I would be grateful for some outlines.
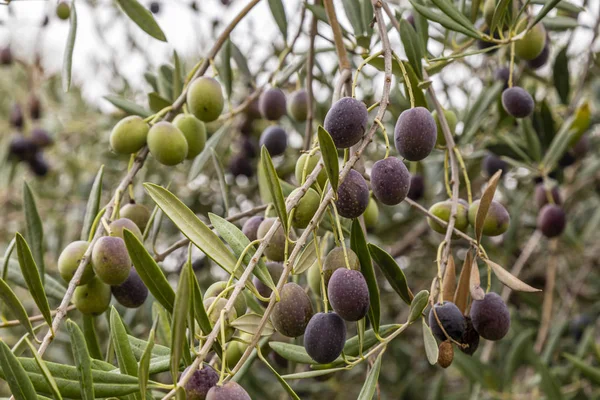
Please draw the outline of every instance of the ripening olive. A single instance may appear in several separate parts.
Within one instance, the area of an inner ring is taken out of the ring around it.
[[[70,282],[74,275],[85,253],[89,246],[89,242],[85,241],[75,241],[66,246],[60,255],[57,264],[58,270],[61,276],[66,282]],[[83,285],[88,283],[94,276],[93,265],[89,261],[80,279],[78,285]]]
[[[224,98],[221,86],[215,79],[207,77],[198,77],[189,86],[187,94],[187,104],[191,113],[195,115],[198,119],[204,122],[211,122],[216,120],[221,114],[224,107]]]

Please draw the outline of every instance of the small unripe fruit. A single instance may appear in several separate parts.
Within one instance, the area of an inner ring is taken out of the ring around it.
[[[135,203],[127,204],[120,209],[120,216],[127,219],[131,220],[138,227],[141,232],[144,232],[149,221],[151,217],[151,213],[149,209],[144,205]]]
[[[111,132],[110,137],[110,146],[113,151],[119,154],[130,154],[135,153],[141,149],[146,144],[147,138],[150,128],[148,124],[139,116],[128,116],[117,123]]]
[[[87,284],[76,287],[73,296],[72,301],[76,308],[82,313],[88,315],[99,315],[108,309],[111,298],[111,287],[104,283],[97,277],[93,277]]]
[[[195,117],[204,122],[211,122],[216,120],[221,114],[224,107],[224,98],[221,86],[215,79],[207,77],[199,77],[190,84],[187,94],[187,104],[190,111]]]
[[[195,370],[187,382],[184,387],[185,391],[185,400],[205,400],[209,390],[217,384],[219,380],[219,374],[209,365],[205,364],[202,368]],[[188,367],[184,370],[183,374],[187,373],[190,367]],[[228,354],[230,349],[229,348],[227,352]]]
[[[535,201],[537,205],[540,209],[544,206],[549,203],[549,197],[551,198],[554,204],[561,205],[562,202],[558,186],[554,186],[550,189],[546,189],[545,185],[542,183],[538,183],[535,188]]]
[[[564,211],[560,206],[553,204],[546,204],[539,212],[537,220],[537,227],[546,237],[551,238],[561,235],[565,228],[566,224],[566,215]]]
[[[301,89],[291,94],[288,104],[288,113],[295,121],[300,122],[306,121],[308,112],[308,96],[306,90]]]
[[[445,201],[436,203],[430,207],[429,212],[439,218],[446,222],[449,222],[452,208],[452,200],[447,200]],[[457,205],[457,209],[455,217],[455,222],[454,227],[462,232],[466,231],[469,223],[468,216],[468,210],[466,205],[459,201]],[[442,234],[446,234],[447,228],[428,216],[427,221],[430,227],[435,231]]]
[[[224,298],[208,297],[204,297],[203,304],[207,312],[208,318],[212,326],[217,322],[221,315],[221,312],[225,307],[228,301],[228,300]],[[229,325],[233,321],[237,318],[237,313],[235,307],[232,307],[229,312],[225,314],[225,321],[221,321],[225,324],[225,332],[226,340],[230,339],[234,335],[235,329]],[[219,337],[220,340],[220,334]]]
[[[524,118],[529,116],[533,113],[534,105],[534,101],[531,95],[527,91],[522,88],[514,85],[512,88],[505,89],[502,94],[502,103],[503,107],[507,113],[516,118]]]
[[[127,251],[124,241],[119,237],[104,236],[98,240],[94,246],[92,253],[92,262],[94,271],[99,278],[105,283],[109,285],[118,285],[123,283],[129,276],[132,263]]]
[[[308,284],[312,292],[317,296],[321,296],[321,272],[318,263],[314,263],[308,270],[307,276]]]
[[[372,198],[370,198],[367,208],[363,215],[366,229],[373,229],[378,226],[379,214],[379,210],[377,202]]]
[[[264,130],[260,137],[259,146],[261,147],[264,145],[269,152],[272,157],[280,155],[284,153],[287,147],[287,134],[284,129],[279,126],[270,126]]]
[[[136,268],[131,268],[129,276],[122,284],[111,286],[111,290],[112,294],[119,303],[125,307],[130,308],[138,308],[144,303],[148,295],[148,289],[135,269]]]
[[[232,381],[229,381],[222,386],[215,385],[211,388],[206,396],[206,400],[252,400],[248,393],[244,390],[242,386],[237,383]]]
[[[407,192],[407,197],[412,200],[415,201],[419,200],[424,197],[425,191],[425,183],[423,175],[417,174],[411,176],[411,179],[408,194]]]
[[[371,175],[371,184],[374,196],[382,203],[388,205],[396,205],[403,201],[407,195],[410,187],[410,181],[411,175],[403,162],[395,157],[389,157],[375,162],[372,168]]]
[[[495,201],[492,201],[489,207],[488,212],[484,220],[483,227],[483,235],[490,236],[497,236],[505,233],[508,229],[510,222],[510,217],[507,211],[503,205]],[[477,213],[479,208],[480,200],[475,200],[469,208],[468,215],[469,222],[474,228],[476,223]]]
[[[231,368],[237,364],[243,355],[248,346],[244,343],[232,340],[227,344],[226,359],[227,365]]]
[[[515,42],[515,54],[519,57],[525,60],[533,60],[541,54],[546,44],[546,31],[542,23],[538,23],[530,29],[526,35],[521,39]],[[520,21],[519,23],[521,27],[520,31],[524,30],[527,25],[527,21]]]
[[[367,284],[361,272],[344,268],[340,268],[335,271],[332,276],[327,287],[328,293],[328,299],[334,311],[346,321],[357,321],[365,317],[369,308],[369,293]]]
[[[303,153],[298,159],[295,169],[295,175],[298,185],[302,185],[303,181],[302,179],[305,165],[308,164],[306,168],[306,173],[305,177],[309,176],[316,166],[321,158],[321,154],[318,152],[310,156],[309,157],[309,153]],[[317,176],[316,183],[323,189],[325,186],[327,179],[327,175],[324,167]]]
[[[461,343],[468,346],[464,347],[459,347],[463,353],[469,355],[473,355],[477,349],[479,345],[480,339],[478,332],[474,329],[471,318],[467,316],[465,317],[466,323],[466,328],[460,342]]]
[[[510,313],[503,299],[497,294],[493,292],[488,292],[482,300],[473,300],[471,307],[470,316],[474,327],[481,337],[488,340],[496,341],[501,339],[508,333],[510,326]]]
[[[294,283],[290,282],[285,284],[280,292],[280,301],[275,304],[271,316],[271,321],[275,329],[284,336],[293,337],[297,337],[303,335],[307,325],[313,314],[313,309],[310,299],[302,287]]]
[[[344,97],[334,103],[327,113],[324,122],[324,128],[331,136],[336,147],[339,148],[348,148],[359,142],[362,138],[365,132],[368,121],[368,112],[365,104],[351,97]]]
[[[270,88],[262,93],[259,100],[259,106],[260,112],[264,118],[271,121],[275,121],[279,119],[286,114],[286,99],[285,95],[281,89],[275,88]]]
[[[454,352],[452,344],[450,341],[443,341],[439,346],[438,360],[438,364],[443,368],[449,367],[452,363],[454,355]]]
[[[276,262],[267,262],[266,265],[268,271],[273,281],[276,286],[283,273],[283,264]],[[256,277],[254,277],[253,282],[259,294],[263,297],[267,298],[271,296],[272,289],[270,288]],[[269,303],[260,301],[266,307]]]
[[[69,244],[60,254],[57,264],[58,270],[61,276],[66,282],[70,282],[74,275],[85,253],[89,246],[89,242],[85,241],[76,241]],[[87,284],[94,276],[93,266],[89,261],[80,279],[79,285]]]
[[[302,229],[306,228],[316,212],[320,204],[320,196],[313,188],[309,188],[300,200],[294,210],[294,214],[292,220],[292,226],[296,228]],[[296,188],[289,196],[293,196],[300,191],[300,188]]]
[[[427,157],[431,152],[435,146],[437,138],[437,129],[435,121],[430,112],[425,107],[417,107],[403,111],[396,123],[394,132],[395,146],[401,156],[410,161],[420,161]]]
[[[486,176],[491,178],[498,170],[501,170],[503,175],[508,171],[509,167],[508,163],[503,160],[495,155],[490,153],[483,159],[482,164],[482,168]]]
[[[304,347],[312,359],[319,363],[324,364],[330,363],[334,361],[339,357],[343,350],[346,338],[346,327],[343,319],[335,313],[317,313],[311,319],[306,329],[304,340]]]
[[[438,323],[438,319],[449,337],[457,341],[461,339],[466,328],[466,322],[464,316],[455,304],[451,302],[445,301],[442,304],[436,303],[429,313],[429,324],[434,335],[441,341],[447,340],[446,336]],[[435,315],[435,314],[437,314],[437,320]]]
[[[325,287],[327,288],[331,277],[336,270],[343,268],[348,268],[352,270],[360,271],[360,262],[355,252],[346,246],[346,253],[348,260],[348,264],[347,266],[343,247],[336,247],[329,252],[326,257],[323,266],[323,275],[325,282]]]
[[[65,1],[60,1],[56,8],[56,14],[58,18],[62,20],[66,20],[69,19],[70,15],[70,8],[69,4]]]
[[[440,146],[446,146],[446,140],[443,131],[441,123],[436,109],[431,113],[436,123],[437,135],[437,141],[436,143]],[[449,128],[450,133],[453,137],[455,134],[456,126],[458,122],[457,116],[454,111],[444,109],[443,112]]]
[[[246,221],[242,227],[242,231],[247,237],[251,242],[257,240],[257,232],[260,225],[265,218],[261,216],[253,216]]]
[[[123,233],[124,229],[130,230],[141,242],[142,238],[142,234],[141,231],[137,225],[131,220],[127,218],[120,218],[110,223],[109,228],[109,235],[111,236],[118,237],[124,240],[124,235]]]
[[[337,195],[337,199],[335,203],[338,213],[343,217],[351,219],[359,217],[367,208],[369,200],[369,190],[366,182],[360,173],[353,169],[352,168],[342,183],[338,186]]]
[[[206,141],[206,129],[204,123],[192,115],[190,114],[180,114],[173,120],[173,124],[184,134],[188,145],[188,150],[187,159],[194,159],[204,149]]]
[[[280,225],[267,246],[264,251],[264,255],[272,261],[284,261],[285,255],[285,245],[286,239],[283,227]],[[257,233],[257,239],[263,239],[276,221],[276,218],[266,218],[259,226]],[[288,246],[289,253],[293,249],[293,245],[291,242]],[[290,230],[290,239],[294,239],[295,235]]]
[[[215,297],[219,296],[227,286],[227,281],[219,281],[214,283],[205,291],[204,296],[205,298]],[[236,297],[234,303],[234,307],[237,315],[241,316],[245,314],[247,307],[246,302],[244,296],[241,294]],[[220,297],[228,300],[234,290],[230,290],[223,296]]]
[[[162,121],[155,124],[148,133],[147,140],[148,146],[151,154],[162,164],[170,166],[176,165],[184,161],[188,153],[188,146],[187,141],[183,133],[177,127],[167,121]]]

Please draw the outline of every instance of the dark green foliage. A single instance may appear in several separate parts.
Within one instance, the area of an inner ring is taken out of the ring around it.
[[[446,332],[452,339],[460,341],[466,329],[466,323],[465,318],[455,304],[445,300],[442,304],[436,303],[429,313],[429,324],[433,334],[441,341],[445,341],[447,339],[442,329],[438,323],[438,319]],[[437,315],[437,320],[435,316],[434,310]]]
[[[260,225],[265,218],[262,216],[253,216],[247,220],[244,224],[242,228],[242,232],[246,235],[251,242],[257,240],[257,232]]]
[[[459,346],[462,352],[469,355],[473,355],[479,347],[480,337],[477,331],[474,329],[471,317],[465,317],[466,323],[466,328],[460,341],[463,344],[468,345],[468,347],[463,347]]]
[[[135,269],[136,268],[131,268],[129,276],[123,283],[119,285],[111,286],[111,290],[112,294],[119,303],[125,307],[130,308],[138,308],[144,303],[148,295],[148,289],[145,285]]]
[[[84,314],[95,315],[99,315],[108,309],[111,297],[111,287],[104,283],[97,277],[93,277],[89,284],[78,286],[75,290],[72,300],[73,303],[78,310]]]
[[[557,185],[553,185],[551,189],[546,189],[544,183],[538,183],[535,188],[535,201],[537,205],[540,209],[544,206],[549,203],[549,197],[551,198],[553,203],[557,205],[561,205],[562,201],[559,189]]]
[[[429,110],[423,107],[417,107],[403,111],[397,121],[394,132],[395,146],[401,156],[410,161],[420,161],[427,157],[431,152],[436,144],[437,136],[437,129],[435,121]]]
[[[94,271],[99,278],[105,283],[109,285],[118,285],[124,282],[129,276],[132,263],[123,239],[119,237],[106,236],[99,239],[95,244],[92,253],[92,262]]]
[[[237,383],[232,381],[228,381],[228,382],[221,386],[216,385],[211,388],[206,396],[206,400],[252,400],[248,393],[244,389],[244,388]]]
[[[346,328],[344,320],[337,314],[333,312],[329,313],[317,313],[311,319],[306,329],[304,340],[304,347],[311,358],[319,363],[324,364],[330,363],[339,357],[343,350],[346,338]]]
[[[368,114],[366,106],[360,101],[350,97],[344,97],[334,103],[327,113],[324,122],[324,128],[331,136],[337,148],[348,148],[359,142],[362,138],[365,132],[368,121]]]
[[[509,167],[508,163],[503,160],[495,155],[491,153],[486,155],[482,162],[482,167],[485,176],[489,178],[493,176],[498,170],[501,170],[503,175],[508,171]]]
[[[505,233],[508,229],[510,222],[510,216],[504,206],[498,202],[492,200],[483,224],[483,235],[490,236],[497,236]],[[473,226],[475,226],[477,214],[479,208],[480,200],[476,200],[470,205],[468,213],[469,223]]]
[[[283,128],[279,126],[270,126],[266,129],[265,129],[261,135],[259,145],[260,147],[265,146],[269,152],[271,156],[276,156],[280,155],[284,153],[287,147],[287,134]]]
[[[262,117],[268,120],[275,121],[279,119],[286,114],[286,99],[285,95],[281,89],[277,88],[270,88],[262,93],[260,97],[259,103],[259,107]]]
[[[504,90],[502,94],[502,104],[506,112],[516,118],[524,118],[529,116],[533,113],[534,105],[534,101],[531,95],[527,91],[522,88],[517,86],[512,87]]]
[[[475,300],[472,302],[470,315],[474,329],[485,339],[494,341],[502,339],[508,333],[510,326],[510,313],[505,303],[499,295],[493,292],[489,292],[485,296],[483,300]]]
[[[210,389],[217,384],[220,375],[210,366],[205,364],[201,369],[194,371],[191,377],[185,385],[186,400],[205,400]],[[190,367],[189,367],[184,370],[183,374],[187,373]]]
[[[310,299],[302,287],[294,283],[290,282],[285,284],[280,292],[280,301],[275,304],[271,316],[271,321],[276,330],[285,336],[292,337],[297,337],[303,335],[307,325],[313,314],[313,309]]]
[[[348,174],[344,180],[339,186],[337,192],[338,199],[335,202],[339,215],[346,218],[357,218],[366,210],[369,200],[369,190],[366,181],[360,173],[352,169]]]
[[[58,270],[61,276],[66,282],[70,282],[74,275],[85,253],[89,246],[89,242],[85,241],[75,241],[66,246],[60,255],[57,264]],[[83,274],[80,279],[79,284],[80,285],[86,284],[91,281],[95,274],[91,263],[88,263],[85,268]]]
[[[360,270],[360,263],[358,257],[355,252],[348,247],[346,247],[346,252],[348,260],[348,267],[346,264],[344,252],[342,247],[335,247],[326,256],[323,266],[323,277],[325,282],[325,286],[327,287],[331,277],[336,270],[342,268],[349,268],[358,271]]]
[[[539,212],[537,220],[537,227],[546,237],[551,238],[561,235],[566,225],[566,215],[563,209],[559,205],[551,204],[546,204]]]
[[[220,115],[224,106],[224,98],[221,86],[215,79],[208,77],[199,77],[192,82],[187,93],[187,103],[189,110],[195,117],[204,122],[211,122],[216,120]]]
[[[144,232],[149,221],[151,216],[151,212],[145,205],[137,203],[130,203],[123,206],[120,210],[120,216],[127,219],[131,220],[138,227],[140,232]],[[135,229],[131,231],[135,233]],[[131,229],[127,227],[127,229]]]
[[[361,272],[344,268],[339,268],[332,275],[328,285],[328,299],[334,311],[343,319],[347,321],[357,321],[365,317],[369,308],[369,291],[365,280]]]
[[[283,264],[276,262],[267,262],[266,265],[270,275],[276,285],[281,277],[283,270]],[[266,285],[255,276],[252,281],[260,295],[267,298],[271,296],[272,290]],[[266,307],[268,303],[260,301]]]
[[[308,95],[305,89],[301,89],[291,93],[289,101],[287,105],[288,113],[295,121],[300,122],[307,120],[308,108]]]
[[[400,203],[407,195],[409,191],[411,179],[411,175],[402,161],[395,157],[389,157],[374,163],[371,173],[371,187],[376,198],[382,203],[388,205],[395,205]]]

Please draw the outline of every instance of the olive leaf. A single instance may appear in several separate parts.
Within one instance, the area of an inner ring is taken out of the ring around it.
[[[281,385],[291,398],[296,400],[300,400],[300,398],[289,385],[270,364],[263,356],[261,352],[260,347],[258,347],[257,346],[258,356],[273,374],[274,374]]]
[[[83,332],[88,350],[92,358],[100,360],[103,358],[101,353],[99,341],[98,336],[96,330],[95,323],[96,317],[89,315],[83,315]]]
[[[162,30],[155,20],[151,12],[136,0],[116,0],[118,4],[125,14],[144,31],[151,36],[161,41],[166,42],[167,40]]]
[[[138,374],[138,366],[130,346],[125,327],[121,318],[114,306],[112,306],[110,312],[110,335],[114,350],[115,350],[119,367],[121,374],[131,376],[137,378]],[[136,400],[141,400],[141,395],[137,393],[133,395]]]
[[[533,26],[539,22],[553,9],[557,6],[557,4],[561,3],[561,0],[548,0],[536,16],[534,20],[530,25]]]
[[[481,288],[480,275],[479,268],[476,262],[474,260],[471,270],[469,283],[470,291],[471,296],[473,300],[483,300],[485,296],[485,291]]]
[[[284,41],[287,42],[287,19],[284,6],[282,0],[268,0],[268,4],[274,19],[281,32],[283,36]]]
[[[382,359],[384,352],[385,351],[381,351],[378,355],[369,372],[361,390],[357,398],[359,400],[371,400],[375,393],[380,371],[381,367]]]
[[[484,115],[488,113],[491,106],[494,102],[498,100],[498,97],[503,89],[504,83],[502,82],[496,82],[490,87],[482,91],[471,107],[463,120],[464,125],[463,134],[459,136],[461,143],[470,143],[474,135],[478,132],[480,127],[485,121]]]
[[[232,327],[241,331],[254,335],[257,333],[260,322],[263,316],[253,313],[249,313],[238,318],[231,322]],[[268,336],[272,335],[275,331],[273,326],[268,319],[264,328],[261,333],[261,336]]]
[[[512,289],[517,291],[530,292],[540,292],[541,290],[532,287],[523,282],[504,269],[504,268],[488,259],[483,259],[486,263],[492,270],[496,276],[503,284]]]
[[[479,243],[483,234],[484,222],[486,218],[491,204],[493,200],[496,189],[499,181],[502,174],[502,170],[498,170],[490,179],[486,188],[480,200],[478,209],[477,210],[475,225],[475,230],[477,242]]]
[[[473,255],[472,251],[468,251],[466,254],[459,278],[458,284],[454,296],[453,301],[463,314],[465,313],[468,305],[468,298],[470,290],[470,284],[471,270],[473,263]]]
[[[407,323],[411,323],[415,321],[422,315],[423,311],[427,306],[429,298],[429,291],[423,290],[416,294],[411,304],[410,311]]]
[[[368,287],[370,304],[368,315],[375,332],[379,332],[380,318],[380,293],[368,246],[361,226],[359,220],[355,219],[352,223],[351,231],[350,246],[353,251],[357,254],[361,267],[360,269],[366,281]]]
[[[443,281],[443,286],[442,293],[444,301],[453,301],[454,295],[456,288],[456,275],[454,257],[450,253],[444,274]]]
[[[312,370],[284,375],[281,377],[287,380],[306,379],[319,377],[320,376],[331,374],[335,372],[346,370],[346,367],[338,367],[336,368],[332,368]]]
[[[492,20],[490,24],[489,29],[490,34],[493,34],[499,25],[500,21],[502,21],[507,12],[507,8],[511,2],[508,0],[500,0],[496,5],[493,13]]]
[[[96,397],[95,396],[93,383],[91,360],[83,333],[76,323],[69,319],[66,323],[69,334],[73,355],[75,362],[75,366],[77,370],[77,374],[80,385],[81,399],[92,400]]]
[[[23,204],[25,216],[26,228],[26,232],[25,236],[27,243],[29,243],[33,257],[37,266],[42,283],[44,282],[45,271],[44,260],[44,251],[43,247],[44,239],[44,235],[42,223],[39,213],[37,209],[36,202],[32,192],[28,184],[24,181],[23,188]]]
[[[16,400],[28,400],[37,398],[36,391],[33,384],[25,370],[17,358],[3,340],[0,340],[0,365],[2,368],[2,376],[7,382],[13,395]]]
[[[440,24],[446,28],[456,32],[462,33],[470,37],[475,39],[479,39],[479,35],[474,28],[466,27],[444,14],[437,12],[432,9],[421,4],[419,4],[418,0],[409,0],[411,4],[419,14],[423,15],[427,19],[431,21],[436,22]],[[472,24],[469,20],[467,25],[472,26]]]
[[[225,87],[225,92],[229,100],[231,98],[233,82],[233,72],[231,66],[232,48],[230,39],[227,39],[221,51],[220,59],[219,72],[219,77]]]
[[[104,172],[104,165],[102,165],[97,173],[91,188],[86,207],[80,238],[82,240],[87,240],[89,236],[95,219],[100,209],[100,205],[102,193],[102,184]]]
[[[108,101],[116,107],[124,111],[130,115],[136,115],[145,118],[149,117],[152,113],[152,112],[140,106],[135,103],[121,97],[113,95],[108,95],[103,98]]]
[[[7,283],[4,280],[0,279],[0,299],[16,318],[32,337],[35,338],[36,336],[33,330],[33,328],[26,311],[23,305],[17,296]]]
[[[569,59],[567,53],[567,45],[564,48],[560,50],[556,56],[555,61],[553,67],[553,82],[558,94],[561,101],[565,105],[569,103],[570,82],[569,81],[569,68],[568,63]]]
[[[512,377],[525,358],[526,352],[526,348],[532,345],[531,339],[534,337],[535,333],[534,329],[527,329],[516,336],[512,342],[511,346],[506,356],[506,361],[504,365],[504,380],[508,385],[512,381]]]
[[[70,26],[65,50],[63,58],[62,79],[62,86],[64,91],[67,92],[69,91],[71,83],[72,65],[73,55],[75,43],[77,32],[77,13],[75,4],[75,0],[72,0],[70,4],[70,15],[69,13]]]
[[[45,362],[38,353],[37,350],[29,340],[25,337],[25,341],[31,352],[37,364],[52,392],[53,398],[57,400],[62,400],[62,396],[54,378],[51,374],[46,365]]]
[[[261,163],[266,181],[268,190],[269,190],[273,204],[285,232],[288,230],[288,222],[286,206],[284,197],[279,178],[272,161],[271,157],[267,148],[263,145],[261,149]]]
[[[566,359],[589,380],[596,385],[600,385],[600,368],[594,367],[587,363],[583,360],[573,355],[567,353],[563,353],[562,356]]]
[[[372,258],[379,267],[392,287],[399,295],[406,304],[410,305],[413,298],[413,296],[408,286],[406,278],[402,270],[395,261],[392,256],[374,244],[369,243],[368,248]]]
[[[296,258],[292,271],[293,275],[299,275],[307,270],[317,263],[317,254],[315,245],[314,240],[319,242],[319,238],[317,235],[313,240],[309,241],[302,251],[299,257]]]
[[[187,320],[190,308],[190,297],[192,296],[191,275],[193,273],[188,263],[181,271],[177,288],[173,310],[172,328],[171,335],[171,357],[170,361],[171,369],[171,375],[174,382],[178,377],[179,365],[182,357],[187,347],[187,340],[186,336]]]
[[[6,281],[8,276],[10,261],[11,263],[11,257],[14,250],[16,246],[16,239],[13,237],[9,243],[5,251],[1,264],[2,264],[1,275],[1,279]]]
[[[319,124],[318,131],[318,136],[319,144],[323,159],[324,166],[333,191],[337,192],[339,181],[339,168],[338,153],[332,138],[330,134]]]
[[[437,364],[439,353],[439,349],[435,338],[430,328],[426,323],[424,318],[422,318],[422,325],[424,344],[425,349],[427,358],[430,364],[433,365]]]
[[[161,96],[158,92],[152,92],[147,94],[148,100],[148,104],[150,108],[153,112],[157,113],[163,109],[170,106],[171,105],[171,101]]]
[[[419,79],[423,79],[421,60],[423,56],[420,40],[414,28],[405,20],[401,18],[400,23],[400,35],[405,52],[409,62]]]
[[[153,327],[150,332],[146,347],[144,350],[139,363],[139,369],[138,373],[140,393],[146,393],[149,376],[149,371],[153,348],[155,343],[154,344],[155,332],[155,327]]]

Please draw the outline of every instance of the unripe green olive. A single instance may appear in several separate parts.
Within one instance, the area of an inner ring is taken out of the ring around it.
[[[528,33],[521,39],[515,42],[515,52],[520,59],[528,60],[532,60],[539,56],[543,50],[546,43],[546,31],[542,23],[538,23],[530,29]],[[520,31],[522,31],[527,27],[527,22],[523,20],[519,21]]]
[[[320,197],[314,189],[309,188],[300,200],[295,208],[292,220],[292,225],[296,228],[302,229],[306,228],[318,209],[320,202]],[[301,189],[297,187],[289,196],[294,196]]]
[[[305,165],[308,163],[307,168],[306,175],[304,176],[308,177],[314,169],[317,164],[321,158],[321,154],[317,152],[309,157],[309,153],[303,153],[298,159],[295,169],[295,176],[297,181],[299,185],[302,183],[302,179]],[[319,173],[316,181],[323,190],[327,180],[327,176],[324,167]]]
[[[79,286],[75,289],[72,300],[73,303],[78,310],[84,314],[91,315],[99,315],[108,309],[111,298],[111,291],[110,286],[104,283],[97,277],[93,277],[91,281],[85,285]]]
[[[224,298],[209,297],[204,299],[203,304],[207,312],[210,323],[214,325],[221,315],[221,311],[224,309],[226,304],[227,304],[228,300]],[[235,307],[232,307],[230,311],[224,316],[226,317],[225,324],[225,331],[226,339],[228,340],[232,337],[235,330],[234,328],[230,326],[230,323],[236,319],[237,315]],[[216,301],[216,304],[212,304]]]
[[[482,234],[488,236],[496,236],[505,233],[508,229],[510,222],[510,217],[507,211],[503,205],[495,201],[492,201],[489,207],[488,212],[484,220]],[[468,212],[468,219],[472,226],[475,226],[476,222],[477,214],[481,200],[476,200],[470,205]]]
[[[162,121],[155,124],[150,130],[148,134],[148,146],[151,154],[162,164],[172,166],[183,162],[187,156],[188,152],[188,143],[183,133],[174,125],[166,121]]]
[[[430,207],[429,212],[439,218],[446,222],[448,222],[450,218],[452,206],[452,200],[446,200],[435,204]],[[468,207],[465,202],[464,205],[459,199],[459,201],[455,218],[455,228],[463,232],[466,231],[469,224],[468,213]],[[446,226],[443,226],[432,218],[428,217],[428,225],[435,231],[442,234],[446,234]]]
[[[120,209],[120,217],[128,219],[135,223],[141,232],[144,232],[147,225],[149,221],[151,216],[151,212],[146,206],[142,204],[131,203],[127,204]]]
[[[74,275],[85,253],[89,246],[89,242],[85,241],[74,241],[68,245],[62,252],[59,257],[57,265],[60,275],[66,282],[70,282]],[[80,279],[79,285],[87,284],[95,276],[91,262],[88,262]]]
[[[215,121],[220,116],[224,106],[224,99],[221,85],[215,79],[207,77],[201,77],[194,80],[190,85],[187,94],[187,104],[190,112],[202,121],[207,122]]]
[[[135,153],[141,149],[146,143],[148,133],[150,128],[148,124],[139,116],[128,116],[117,123],[111,132],[110,137],[110,145],[113,151],[119,154],[130,154]]]
[[[190,114],[180,114],[174,119],[173,124],[178,128],[179,128],[184,135],[188,144],[188,152],[187,159],[193,159],[204,149],[206,141],[206,128],[203,122]]]
[[[374,198],[371,197],[368,205],[363,215],[366,229],[372,229],[376,227],[378,223],[379,215],[379,210],[378,205]]]
[[[123,233],[124,229],[130,230],[141,242],[142,238],[142,233],[138,226],[131,220],[127,218],[120,218],[110,223],[109,228],[109,235],[111,236],[118,237],[124,239]]]

